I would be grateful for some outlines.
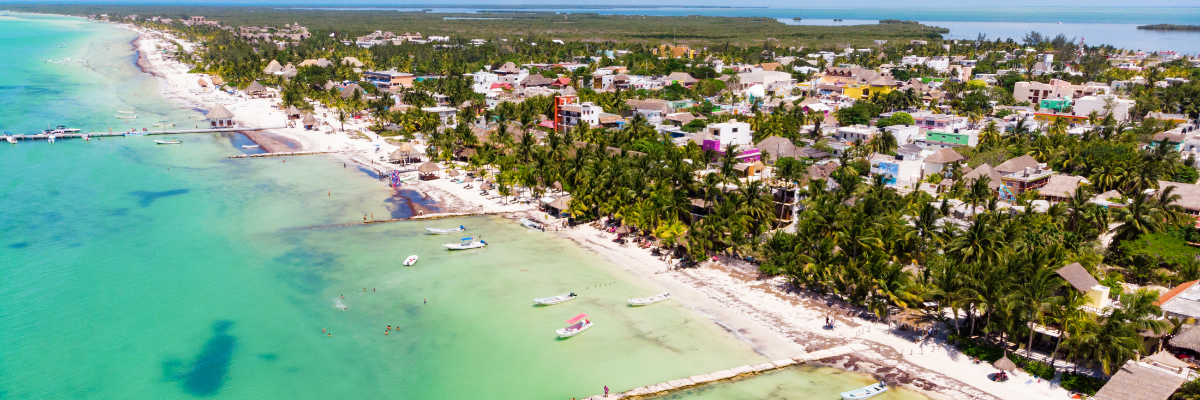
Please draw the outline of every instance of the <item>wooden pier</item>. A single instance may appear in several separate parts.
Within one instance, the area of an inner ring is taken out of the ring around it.
[[[755,365],[746,365],[725,370],[678,379],[658,384],[640,387],[624,392],[606,395],[597,395],[585,398],[583,400],[641,399],[662,396],[676,391],[689,389],[713,383],[740,379],[767,372],[817,360],[859,352],[869,349],[866,345],[856,343],[822,350],[798,356]]]
[[[230,156],[229,159],[248,158],[276,157],[287,156],[295,156],[310,155],[325,154],[338,153],[334,151],[301,151],[297,152],[277,152],[269,153],[249,154]]]
[[[56,134],[50,134],[42,133],[30,135],[6,135],[0,136],[0,140],[6,140],[10,138],[17,140],[48,140],[52,135],[56,140],[61,139],[77,139],[82,138],[86,135],[95,138],[129,136],[143,136],[166,135],[197,133],[245,132],[246,131],[256,131],[287,128],[283,126],[278,126],[274,127],[263,127],[215,128],[185,129],[148,131],[140,132],[136,131],[128,132],[68,133]]]

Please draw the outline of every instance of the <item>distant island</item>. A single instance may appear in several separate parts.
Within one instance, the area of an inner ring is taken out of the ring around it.
[[[1143,25],[1137,26],[1137,29],[1142,30],[1176,31],[1200,31],[1200,25],[1188,25],[1166,24],[1156,24],[1152,25]]]

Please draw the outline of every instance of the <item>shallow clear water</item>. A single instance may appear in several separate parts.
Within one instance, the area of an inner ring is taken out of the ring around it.
[[[149,136],[0,145],[0,399],[184,399],[188,398],[281,399],[381,398],[454,399],[481,397],[508,399],[587,397],[605,386],[625,389],[762,361],[763,357],[703,315],[672,301],[638,309],[625,306],[625,299],[656,293],[659,289],[566,240],[531,231],[496,217],[361,225],[362,216],[404,216],[403,203],[382,183],[330,156],[230,160],[245,139],[234,135],[188,134],[179,146],[157,146]],[[157,82],[132,67],[131,33],[113,26],[66,18],[22,15],[0,19],[0,71],[0,117],[5,129],[32,134],[48,122],[99,131],[115,123],[114,112],[133,109],[141,116],[185,122],[194,112],[157,97]],[[423,228],[461,225],[492,243],[487,249],[451,253],[440,246],[458,237],[423,235]],[[590,314],[595,327],[576,337],[560,341],[553,331],[578,312]],[[531,299],[574,291],[580,299],[552,307],[533,307]],[[43,59],[86,58],[90,63],[46,64]],[[415,267],[400,266],[410,253],[422,257]],[[830,383],[825,392],[853,389],[844,383]]]
[[[724,384],[701,387],[655,398],[657,400],[757,399],[766,400],[827,400],[840,399],[841,392],[868,386],[877,382],[866,376],[830,368],[821,368],[809,366],[797,366],[768,373],[751,378]],[[923,395],[901,388],[891,388],[889,391],[872,398],[876,400],[913,400],[926,399]]]

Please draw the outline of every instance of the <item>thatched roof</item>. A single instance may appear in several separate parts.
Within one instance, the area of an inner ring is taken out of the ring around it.
[[[256,93],[265,91],[266,89],[262,84],[257,81],[253,81],[245,90],[245,92],[250,93]]]
[[[285,112],[286,112],[286,114],[290,116],[295,115],[300,115],[301,113],[302,112],[293,105],[289,105]]]
[[[316,121],[315,122],[315,118],[312,114],[306,113],[305,112],[303,119],[303,124],[308,125],[314,125]]]
[[[796,157],[796,147],[791,140],[780,136],[771,136],[759,142],[755,147],[768,153],[772,159],[777,159],[785,157]]]
[[[1175,187],[1173,194],[1179,195],[1180,199],[1175,203],[1181,206],[1186,210],[1192,213],[1200,212],[1200,185],[1174,182],[1164,181],[1158,181],[1160,190],[1166,189],[1168,187]]]
[[[577,95],[577,90],[573,87],[569,86],[567,86],[560,91],[560,95],[565,96],[572,96]]]
[[[964,182],[968,181],[972,182],[985,176],[990,179],[988,186],[991,190],[997,190],[1001,184],[1001,174],[991,166],[985,163],[968,173],[963,175],[962,179]]]
[[[1130,360],[1125,363],[1117,372],[1096,394],[1093,398],[1099,400],[1166,400],[1185,382],[1185,378],[1158,368],[1152,367]]]
[[[665,117],[666,120],[680,123],[681,124],[686,124],[698,118],[689,112],[682,112],[670,114]]]
[[[550,203],[548,206],[560,210],[564,210],[568,209],[571,200],[571,196],[563,196]]]
[[[1084,178],[1076,176],[1057,174],[1050,177],[1046,185],[1037,191],[1042,196],[1060,199],[1068,199],[1072,197],[1080,185]]]
[[[231,119],[235,116],[227,109],[223,106],[219,104],[215,104],[210,110],[206,117],[209,120],[218,120]]]
[[[952,148],[947,148],[938,151],[926,158],[924,162],[946,164],[964,160],[967,159]]]
[[[441,168],[436,165],[435,163],[431,162],[425,162],[418,167],[418,171],[422,173],[430,173],[440,171]]]
[[[475,156],[478,152],[474,149],[470,148],[462,148],[455,151],[454,155],[457,157],[467,157],[467,158]]]
[[[268,66],[264,68],[264,73],[269,74],[273,74],[282,71],[283,67],[279,62],[275,60],[271,60]]]
[[[198,85],[204,87],[209,85],[209,84],[205,79],[201,78],[199,79],[198,80]]]
[[[1062,277],[1078,291],[1082,293],[1086,293],[1093,287],[1100,284],[1080,263],[1076,262],[1068,265],[1056,270],[1056,273]]]
[[[480,190],[489,190],[494,186],[490,183],[484,182],[486,183],[481,184],[479,187]]]
[[[412,152],[406,151],[402,149],[398,149],[394,151],[388,156],[393,160],[402,160],[406,158]]]
[[[1006,161],[995,167],[1002,175],[1007,175],[1016,172],[1024,171],[1027,168],[1039,168],[1038,162],[1032,156],[1026,155],[1013,158]]]
[[[448,171],[447,174],[452,177],[460,175],[460,173],[456,170],[451,169],[451,170]]]
[[[1011,371],[1016,369],[1015,363],[1011,360],[1006,355],[992,364],[993,366],[999,370],[1004,371]]]
[[[689,85],[697,82],[697,79],[691,75],[685,72],[673,72],[665,77],[664,81],[670,82],[671,81],[677,81],[682,85]]]
[[[224,84],[224,83],[223,79],[219,76],[213,76],[212,78],[211,76],[211,80],[214,85],[220,85]]]
[[[1197,329],[1197,325],[1186,325],[1181,328],[1181,332],[1170,339],[1168,342],[1171,346],[1190,350],[1200,352],[1200,329]]]
[[[556,181],[552,183],[551,186],[553,189],[562,189],[563,185],[558,181]]]
[[[1187,363],[1182,361],[1166,351],[1159,351],[1159,352],[1144,358],[1140,361],[1148,363],[1155,363],[1174,368],[1188,368],[1191,366]]]

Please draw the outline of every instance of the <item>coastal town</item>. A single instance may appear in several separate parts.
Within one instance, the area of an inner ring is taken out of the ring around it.
[[[1196,163],[1200,149],[1200,59],[1166,51],[1144,53],[1032,33],[1021,40],[881,39],[866,47],[733,46],[729,44],[578,42],[546,36],[462,37],[453,32],[332,32],[311,30],[294,21],[277,26],[229,26],[205,18],[102,14],[90,18],[122,24],[138,33],[139,67],[162,79],[165,92],[206,114],[195,128],[284,128],[245,132],[265,153],[327,152],[360,165],[392,187],[416,190],[439,205],[433,209],[413,205],[416,218],[498,213],[572,240],[672,291],[674,296],[732,326],[764,355],[778,359],[854,345],[854,351],[807,361],[868,374],[933,398],[1163,400],[1200,396],[1195,373],[1200,355],[1200,184]],[[662,391],[617,387],[630,399]]]

